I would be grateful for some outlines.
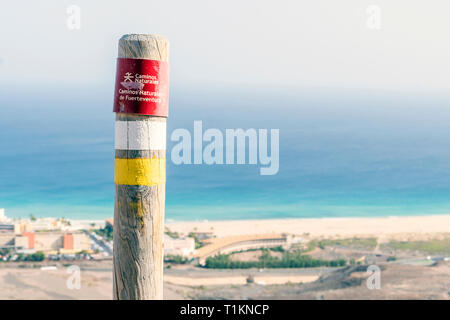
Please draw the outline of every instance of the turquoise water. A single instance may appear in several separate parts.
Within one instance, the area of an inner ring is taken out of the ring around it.
[[[193,131],[193,120],[202,120],[205,128],[280,128],[280,169],[276,176],[261,176],[257,165],[173,165],[168,157],[166,218],[178,220],[204,220],[299,217],[331,217],[442,214],[450,212],[450,98],[445,96],[318,91],[284,90],[234,90],[230,99],[230,91],[224,89],[200,92],[172,89],[168,135],[177,127]],[[74,94],[75,90],[60,90],[58,96],[42,93],[21,93],[4,90],[0,92],[2,114],[0,120],[0,207],[4,207],[9,217],[25,217],[29,215],[75,218],[104,218],[113,216],[114,185],[113,180],[113,120],[111,91],[103,90]],[[168,156],[174,143],[168,142]]]

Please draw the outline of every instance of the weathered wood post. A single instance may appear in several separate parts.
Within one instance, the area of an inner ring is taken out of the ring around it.
[[[168,59],[169,43],[163,36],[131,34],[124,36],[119,40],[114,107],[116,113],[115,132],[115,192],[114,215],[114,258],[113,291],[114,299],[128,300],[163,299],[163,246],[165,193],[166,147],[166,119],[168,115],[169,81]]]

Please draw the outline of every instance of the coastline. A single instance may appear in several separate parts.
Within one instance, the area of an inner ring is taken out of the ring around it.
[[[450,235],[450,214],[439,214],[435,215],[423,215],[376,217],[333,217],[311,218],[277,218],[213,220],[179,220],[165,219],[165,229],[178,233],[183,237],[192,232],[211,232],[217,237],[278,233],[287,233],[302,236],[309,239],[332,238],[337,239],[359,237],[364,238],[373,237],[387,240],[392,239],[404,241],[417,240],[424,240],[438,238],[445,234]],[[65,219],[71,222],[67,230],[78,230],[94,228],[104,228],[106,219],[97,218],[91,219]],[[53,219],[49,217],[43,219]]]
[[[305,234],[312,238],[329,237],[368,237],[372,236],[376,237],[383,236],[408,239],[415,238],[419,235],[423,238],[443,233],[450,233],[450,214],[443,214],[441,215],[407,216],[377,217],[353,217],[313,218],[293,218],[271,219],[235,220],[193,221],[166,221],[165,226],[172,231],[187,234],[192,231],[203,232],[212,232],[219,237],[247,234],[280,233]]]

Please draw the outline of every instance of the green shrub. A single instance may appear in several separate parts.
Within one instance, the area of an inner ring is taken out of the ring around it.
[[[450,254],[450,238],[446,238],[444,239],[434,239],[423,241],[422,240],[416,241],[399,241],[393,240],[387,243],[382,245],[382,249],[392,249],[402,251],[415,251],[424,252],[430,254]]]
[[[172,238],[176,239],[179,238],[179,234],[178,232],[174,232],[170,231],[167,227],[165,233],[166,234]]]
[[[45,254],[42,252],[35,252],[37,253],[27,255],[25,258],[25,261],[32,261],[36,262],[43,261],[45,258]]]
[[[389,256],[387,259],[388,263],[390,261],[395,261],[398,259],[394,256]]]
[[[359,248],[363,249],[372,250],[377,246],[377,239],[375,238],[358,238],[354,237],[356,238],[338,239],[326,239],[318,241],[318,245],[321,249],[325,249],[326,246],[338,246],[355,248]]]
[[[269,248],[269,250],[276,252],[283,252],[285,251],[283,247],[280,245],[281,246],[273,247]]]
[[[103,237],[108,241],[114,240],[113,239],[113,227],[112,227],[109,225],[108,224],[105,228],[101,229],[94,230],[95,233]]]
[[[188,234],[188,237],[190,237],[194,239],[195,241],[195,249],[198,249],[204,246],[204,243],[199,239],[198,238],[196,234],[192,232]]]
[[[189,260],[186,258],[182,256],[178,255],[166,255],[164,258],[164,262],[168,263],[177,264],[186,264]]]
[[[266,251],[261,255],[258,261],[235,261],[230,259],[230,255],[223,254],[207,258],[205,262],[205,268],[236,269],[261,268],[301,268],[324,267],[341,267],[346,265],[346,259],[330,260],[315,259],[308,255],[303,255],[297,252],[284,252],[281,259],[270,255],[270,252]]]

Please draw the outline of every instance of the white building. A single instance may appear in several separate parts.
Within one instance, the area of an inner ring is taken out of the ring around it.
[[[165,234],[163,243],[164,247],[164,255],[180,255],[184,257],[188,257],[192,256],[195,250],[195,240],[189,237],[181,238],[173,238]]]
[[[55,231],[62,230],[62,225],[63,225],[59,219],[53,218],[39,218],[37,219],[29,222],[30,231],[35,231],[50,230]]]
[[[4,208],[0,208],[0,223],[6,222],[7,220],[6,216],[5,215],[5,210]]]

